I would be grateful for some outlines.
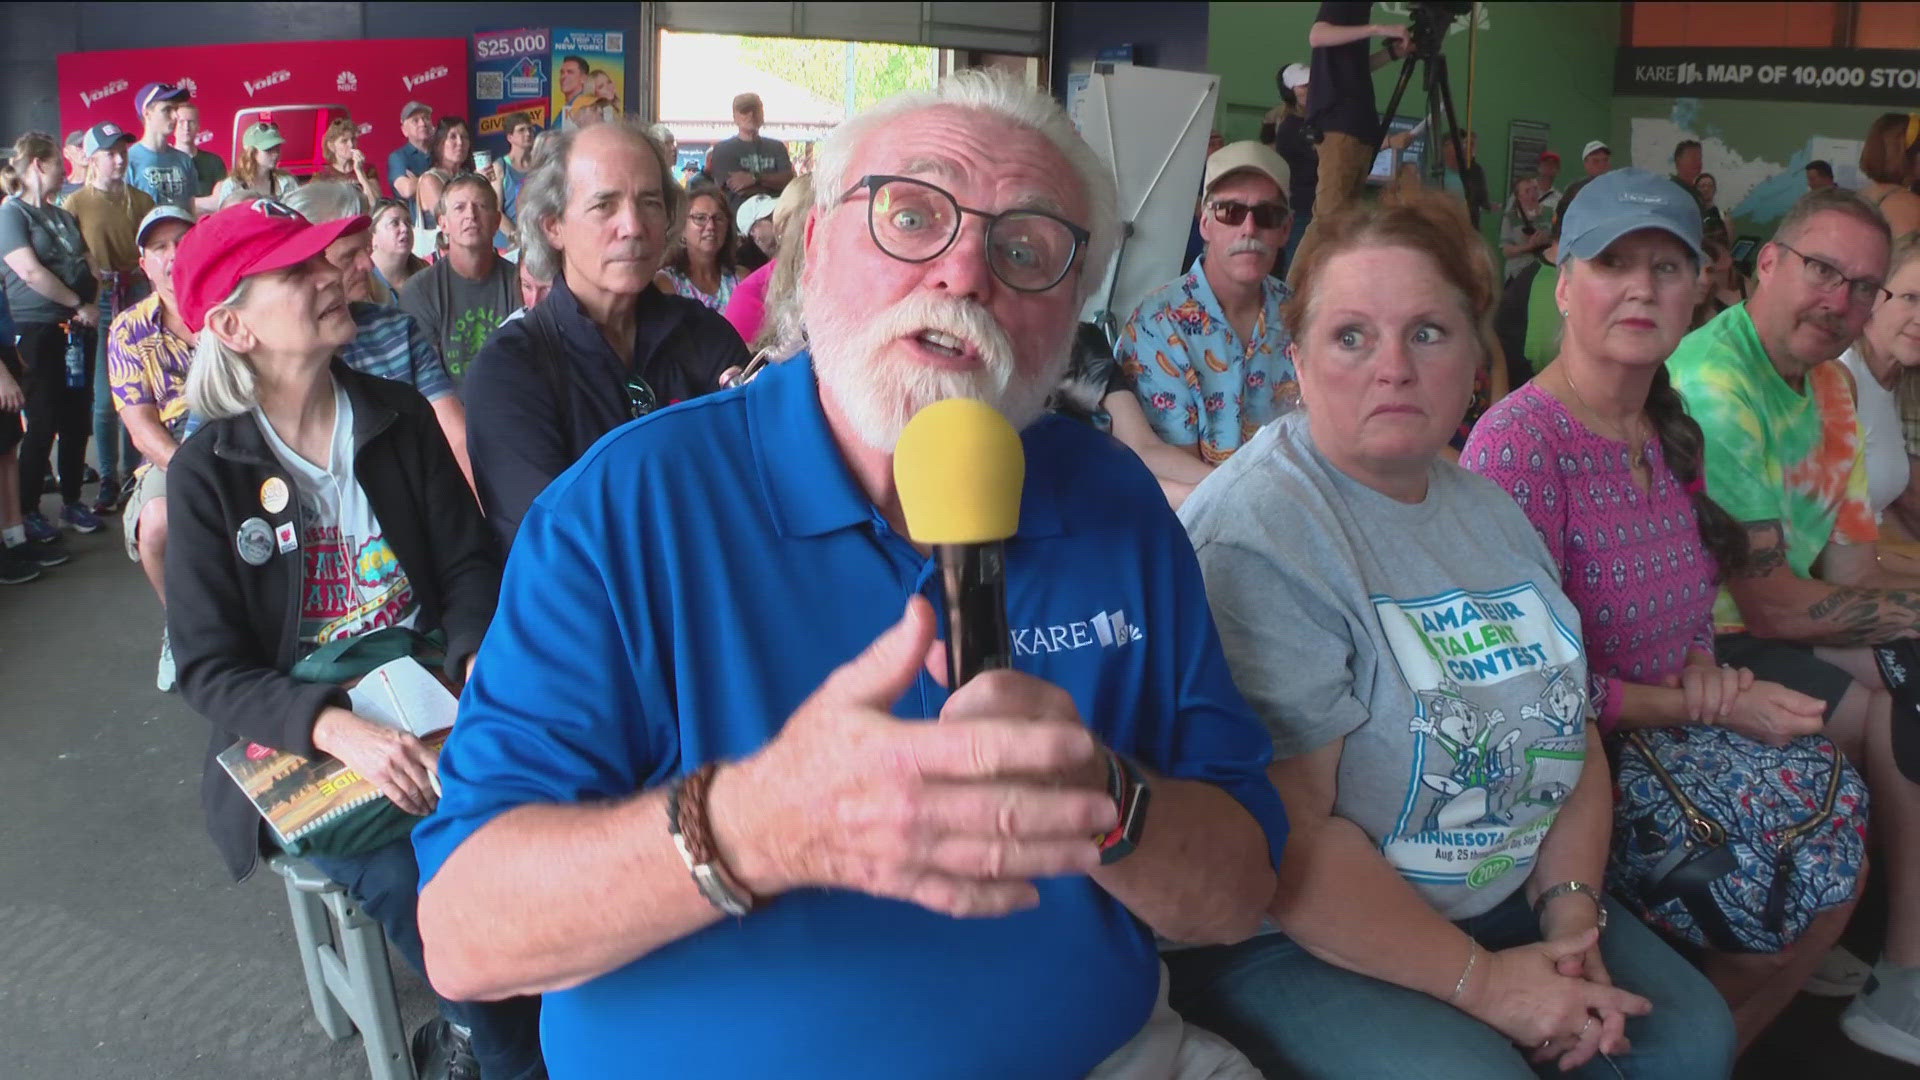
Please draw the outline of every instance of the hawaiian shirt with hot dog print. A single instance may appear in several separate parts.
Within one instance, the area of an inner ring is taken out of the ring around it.
[[[1187,275],[1149,294],[1123,326],[1114,355],[1131,379],[1148,421],[1161,439],[1175,446],[1198,446],[1202,458],[1211,464],[1224,461],[1264,425],[1297,407],[1299,400],[1295,371],[1287,355],[1290,340],[1279,311],[1290,293],[1285,283],[1269,276],[1263,282],[1263,303],[1250,340],[1242,340],[1228,321],[1197,259]]]

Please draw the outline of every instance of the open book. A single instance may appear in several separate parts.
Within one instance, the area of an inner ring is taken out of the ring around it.
[[[290,844],[351,810],[382,796],[374,785],[340,761],[323,755],[311,759],[241,740],[216,758],[252,801],[283,846]],[[394,729],[410,732],[437,749],[443,743],[457,713],[457,700],[436,677],[412,658],[402,656],[371,671],[348,693],[355,714]]]

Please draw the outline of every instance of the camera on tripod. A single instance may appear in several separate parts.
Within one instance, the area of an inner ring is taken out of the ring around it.
[[[1455,20],[1472,13],[1473,5],[1469,0],[1418,0],[1410,5],[1410,52],[1416,56],[1431,57],[1439,54],[1449,28]]]

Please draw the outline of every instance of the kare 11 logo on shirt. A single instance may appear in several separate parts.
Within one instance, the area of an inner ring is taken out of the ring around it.
[[[1060,624],[1013,628],[1011,632],[1014,656],[1031,656],[1077,650],[1085,647],[1121,648],[1130,643],[1144,640],[1144,630],[1129,621],[1123,609],[1110,612],[1101,611],[1086,619]]]

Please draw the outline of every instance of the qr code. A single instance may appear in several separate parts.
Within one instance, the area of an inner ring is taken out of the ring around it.
[[[607,32],[605,36],[604,52],[610,54],[617,54],[623,52],[623,32]]]
[[[476,72],[475,77],[475,99],[496,101],[504,99],[504,72]]]

